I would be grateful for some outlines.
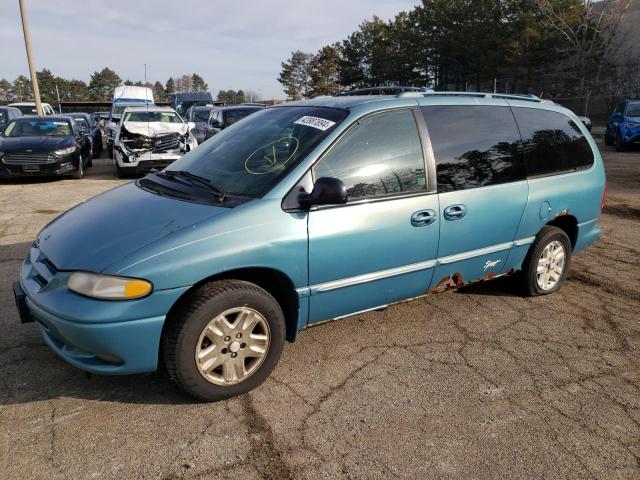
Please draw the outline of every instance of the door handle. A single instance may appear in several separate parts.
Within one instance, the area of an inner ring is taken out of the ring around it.
[[[462,204],[457,204],[455,205],[451,205],[445,208],[444,215],[445,219],[450,220],[457,220],[463,218],[466,214],[466,206]]]
[[[435,222],[436,218],[436,212],[430,209],[421,210],[416,212],[412,214],[411,219],[411,224],[416,227],[425,226],[429,225]]]

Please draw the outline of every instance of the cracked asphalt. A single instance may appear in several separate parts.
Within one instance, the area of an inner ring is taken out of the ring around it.
[[[508,277],[310,328],[293,344],[288,344],[279,365],[266,383],[248,395],[214,404],[197,403],[186,396],[161,373],[124,377],[89,377],[58,359],[44,344],[34,324],[20,325],[12,296],[11,281],[17,278],[20,264],[37,232],[53,217],[77,203],[118,184],[107,159],[96,161],[85,180],[1,182],[0,186],[0,479],[189,478],[279,479],[498,478],[640,478],[640,151],[617,154],[609,147],[602,147],[608,176],[608,204],[600,223],[606,233],[596,244],[574,258],[569,279],[558,294],[532,299],[517,296]]]

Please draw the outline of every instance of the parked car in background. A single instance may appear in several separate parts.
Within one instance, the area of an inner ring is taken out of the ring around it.
[[[245,117],[264,109],[265,107],[261,106],[243,105],[237,105],[239,106],[225,107],[217,107],[211,110],[209,116],[207,123],[204,128],[204,141]]]
[[[210,92],[177,92],[171,95],[171,105],[181,116],[185,116],[188,109],[193,106],[200,106],[213,105],[214,102]]]
[[[186,122],[170,107],[149,106],[145,107],[133,107],[129,106],[124,111],[114,138],[114,149],[113,156],[118,176],[123,177],[128,175],[145,173],[165,168],[186,153],[197,147],[198,143],[190,132],[193,127],[192,123]]]
[[[185,118],[186,121],[191,122],[195,125],[191,131],[198,143],[202,143],[205,139],[206,129],[208,122],[210,113],[215,107],[211,104],[206,106],[193,106],[188,109]]]
[[[74,119],[79,125],[82,131],[88,135],[91,141],[91,158],[98,158],[102,150],[102,133],[99,126],[89,114],[80,112],[76,112],[72,113],[66,114]]]
[[[9,104],[8,106],[17,108],[25,115],[37,115],[36,106],[35,102],[19,102]],[[42,103],[42,109],[44,115],[56,115],[55,111],[51,105],[47,103]]]
[[[622,151],[632,144],[640,144],[640,100],[626,100],[618,104],[616,108],[609,118],[606,128],[605,135],[605,145],[615,145],[618,151]]]
[[[110,114],[110,112],[94,112],[90,114],[95,123],[102,128],[106,125],[106,121],[108,121]]]
[[[10,121],[23,115],[21,111],[14,107],[0,106],[0,134]]]
[[[590,133],[592,129],[592,123],[590,118],[585,116],[577,116],[577,117],[585,126]]]
[[[112,103],[112,107],[110,117],[105,128],[107,136],[107,148],[110,158],[113,158],[113,144],[115,133],[123,111],[127,106],[154,105],[154,101],[152,89],[146,87],[130,86],[121,86],[115,88]]]
[[[262,109],[218,134],[164,170],[115,188],[79,205],[45,226],[25,260],[14,290],[23,322],[35,321],[49,347],[69,363],[93,373],[122,374],[154,371],[163,360],[172,379],[189,393],[203,400],[218,400],[250,391],[266,379],[277,363],[285,344],[308,326],[481,280],[511,274],[525,296],[540,296],[558,291],[567,275],[571,258],[602,235],[597,225],[604,199],[605,174],[601,156],[590,134],[573,113],[555,104],[490,94],[459,94],[448,97],[326,97]]]
[[[51,116],[43,117],[25,116],[13,120],[9,123],[0,137],[0,177],[45,176],[59,176],[74,175],[78,178],[83,178],[85,169],[91,165],[90,150],[91,146],[88,136],[81,132],[79,125],[69,116]]]

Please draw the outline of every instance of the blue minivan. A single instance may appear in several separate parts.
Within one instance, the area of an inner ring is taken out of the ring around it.
[[[364,96],[325,97],[266,108],[230,126],[164,170],[113,189],[71,209],[44,227],[31,247],[14,290],[22,322],[35,321],[47,344],[64,360],[84,370],[101,374],[126,374],[155,371],[161,361],[177,384],[198,399],[217,400],[249,391],[264,381],[277,363],[286,340],[293,341],[305,327],[473,282],[512,274],[527,296],[545,295],[559,289],[567,274],[571,258],[601,235],[597,223],[604,199],[605,177],[601,155],[586,128],[570,110],[535,98],[489,94],[431,93],[410,92],[388,97]]]

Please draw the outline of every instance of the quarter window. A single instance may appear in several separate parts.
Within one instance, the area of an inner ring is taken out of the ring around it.
[[[545,110],[519,107],[513,109],[522,138],[522,148],[529,176],[544,175],[559,172],[564,172],[588,167],[592,165],[594,160],[593,153],[587,140],[577,125],[569,117],[557,112]]]
[[[403,109],[372,115],[356,123],[331,149],[314,169],[315,178],[326,177],[338,178],[346,185],[349,201],[385,196],[426,191],[426,181],[423,154],[415,119],[411,110]]]
[[[518,148],[520,137],[510,108],[506,107],[456,105],[454,106],[424,106],[422,110],[428,129],[435,157],[438,191],[444,192],[474,188],[526,179],[525,169]]]

